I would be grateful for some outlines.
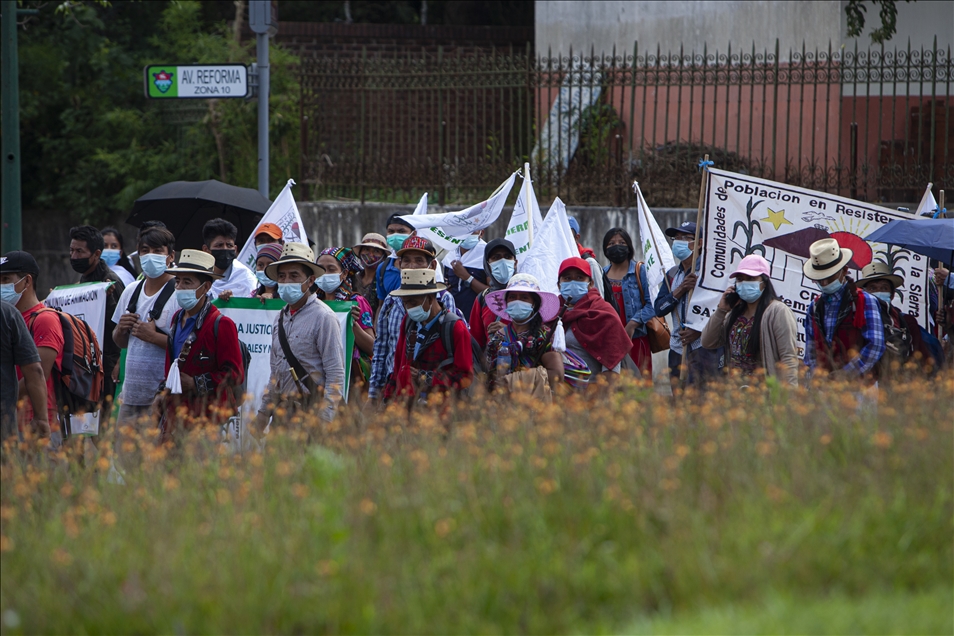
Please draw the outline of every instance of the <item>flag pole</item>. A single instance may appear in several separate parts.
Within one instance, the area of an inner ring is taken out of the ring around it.
[[[525,162],[524,167],[524,178],[525,200],[524,204],[527,216],[528,238],[528,250],[531,245],[532,247],[533,237],[533,222],[532,209],[530,199],[530,166],[529,162]]]
[[[709,155],[705,153],[701,168],[702,174],[698,201],[696,227],[693,248],[693,252],[691,264],[690,273],[695,273],[696,269],[697,259],[699,253],[697,249],[703,210],[705,199],[705,193],[708,173]],[[684,384],[688,375],[688,357],[690,352],[688,347],[684,346],[683,357],[680,372],[680,382]],[[690,289],[686,297],[686,307],[690,304],[694,289]]]

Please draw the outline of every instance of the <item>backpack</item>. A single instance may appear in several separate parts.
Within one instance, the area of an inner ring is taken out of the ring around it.
[[[57,406],[60,411],[70,414],[92,413],[101,408],[105,377],[102,352],[95,334],[85,320],[56,309],[45,307],[31,315],[30,326],[31,336],[36,318],[43,311],[53,311],[58,315],[62,329],[64,342],[60,368],[53,367],[52,376]]]
[[[454,348],[453,337],[453,330],[455,323],[462,319],[452,312],[446,312],[446,315],[441,324],[441,330],[440,334],[442,343],[446,351],[455,353],[453,358],[444,361],[438,368],[448,366],[456,360],[458,353]],[[483,351],[475,339],[471,334],[470,339],[474,372],[487,373],[489,368]]]
[[[241,353],[243,368],[243,381],[235,387],[237,391],[236,398],[244,395],[248,379],[248,371],[251,360],[251,354],[246,344],[240,339],[238,339]],[[221,312],[216,318],[213,324],[213,335],[217,341],[218,335],[219,323],[222,317]]]
[[[175,280],[169,280],[162,289],[147,316],[154,322],[158,321],[166,304],[175,292]],[[138,285],[133,292],[126,310],[127,313],[136,313],[138,303],[145,281]]]

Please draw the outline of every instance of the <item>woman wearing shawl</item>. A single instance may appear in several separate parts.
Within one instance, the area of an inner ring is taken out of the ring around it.
[[[481,292],[474,303],[469,318],[470,332],[481,348],[486,348],[488,341],[489,333],[502,329],[511,322],[509,315],[505,312],[499,314],[494,312],[488,305],[486,301],[488,294],[500,290],[505,289],[515,272],[517,264],[515,249],[512,243],[506,239],[498,238],[488,243],[484,251],[484,270],[489,287]]]
[[[592,374],[603,373],[614,375],[620,372],[622,361],[632,350],[632,342],[623,325],[616,310],[602,298],[593,284],[590,265],[580,257],[573,257],[563,261],[559,269],[559,281],[560,293],[566,302],[562,318],[567,351],[574,353],[584,361]]]
[[[533,382],[529,390],[545,389],[547,383],[552,387],[563,380],[564,370],[561,353],[552,350],[553,329],[546,324],[556,317],[560,309],[559,296],[542,290],[536,277],[528,274],[516,274],[511,277],[506,288],[495,290],[486,296],[486,305],[498,318],[500,327],[490,334],[486,349],[489,367],[488,380],[488,390],[503,386],[514,388],[513,382],[506,380],[506,376],[518,375],[525,371],[540,368],[546,371],[537,373],[542,381]],[[500,354],[505,346],[510,356]]]
[[[356,302],[358,306],[351,309],[354,320],[353,326],[355,347],[352,368],[352,387],[355,379],[361,377],[366,383],[370,376],[370,361],[374,342],[373,313],[370,305],[364,297],[356,293],[353,288],[353,276],[363,271],[363,267],[350,248],[334,247],[322,250],[316,262],[327,272],[316,280],[318,298],[325,301],[345,301]]]
[[[278,286],[277,282],[265,275],[265,270],[267,266],[279,260],[282,254],[283,245],[278,243],[270,243],[259,246],[255,264],[256,269],[255,273],[259,283],[258,288],[253,292],[252,297],[263,300],[278,298],[277,290]]]

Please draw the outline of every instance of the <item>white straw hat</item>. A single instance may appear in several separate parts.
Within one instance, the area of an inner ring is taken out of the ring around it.
[[[850,262],[854,252],[847,248],[842,248],[834,238],[825,238],[812,243],[809,249],[811,258],[803,265],[803,274],[810,280],[820,280],[830,277],[839,271]]]

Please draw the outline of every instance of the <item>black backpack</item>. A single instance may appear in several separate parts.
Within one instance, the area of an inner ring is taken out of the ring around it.
[[[240,396],[244,395],[246,389],[248,377],[248,371],[251,360],[251,354],[245,342],[239,339],[243,368],[243,381],[235,387],[238,391],[236,395],[237,400],[242,398]],[[215,338],[218,338],[219,323],[222,317],[221,312],[216,318],[213,324],[213,333]]]
[[[453,338],[453,331],[455,323],[462,319],[454,313],[447,312],[441,324],[441,330],[440,334],[442,343],[446,351],[454,353],[453,358],[444,361],[438,368],[448,366],[454,362],[459,354],[464,355],[466,353],[456,351],[454,347]],[[474,372],[487,373],[489,368],[483,351],[474,337],[471,334],[470,339]]]
[[[148,317],[154,322],[158,321],[166,304],[175,292],[175,282],[174,279],[167,282],[159,293],[159,295],[148,314]],[[137,286],[133,292],[126,310],[129,313],[136,313],[137,305],[145,283],[145,279]]]

